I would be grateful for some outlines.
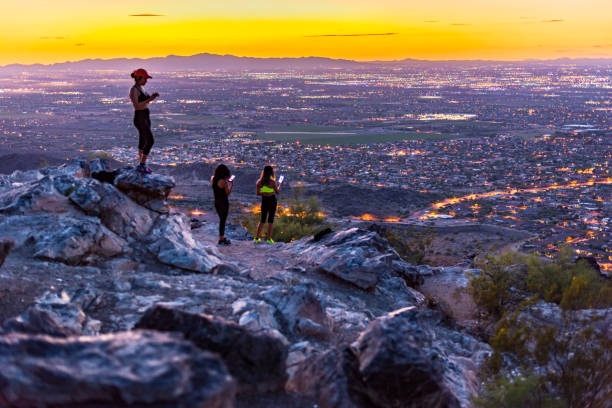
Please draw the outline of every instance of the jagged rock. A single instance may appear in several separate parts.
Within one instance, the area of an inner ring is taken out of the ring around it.
[[[14,241],[7,239],[2,238],[4,239],[0,239],[0,268],[8,256],[14,246]]]
[[[376,232],[356,228],[352,228],[326,235],[319,241],[315,243],[313,239],[305,239],[297,241],[288,245],[303,262],[313,265],[321,271],[333,275],[362,289],[372,289],[382,276],[389,277],[393,268],[392,260],[400,261],[401,259],[394,250],[390,248],[387,240],[379,236]]]
[[[102,408],[141,407],[178,408],[233,408],[235,384],[219,356],[198,350],[190,343],[170,334],[134,331],[96,337],[70,337],[66,339],[18,334],[0,335],[0,405],[10,408],[95,407]]]
[[[280,329],[280,326],[274,315],[276,309],[271,305],[266,302],[252,299],[253,298],[242,298],[232,303],[232,308],[233,314],[239,316],[238,324],[255,332],[267,329]]]
[[[397,277],[390,278],[381,280],[377,286],[375,291],[378,294],[394,300],[396,307],[401,308],[411,306],[423,306],[425,302],[425,297],[423,294],[412,288],[407,286],[404,279]]]
[[[116,186],[133,200],[143,206],[159,213],[168,213],[169,209],[165,201],[169,194],[171,189],[175,187],[175,182],[173,178],[154,174],[144,174],[138,171],[133,167],[126,167],[118,169],[114,181],[115,186]]]
[[[128,247],[124,240],[114,234],[103,226],[98,219],[84,218],[80,220],[64,217],[55,218],[54,230],[47,229],[41,233],[32,234],[29,239],[33,241],[34,257],[39,259],[57,261],[71,265],[90,264],[99,263],[106,259],[122,254]]]
[[[318,406],[322,408],[378,408],[363,395],[361,382],[356,375],[357,369],[357,362],[354,353],[348,348],[337,349],[333,348],[319,354],[312,353],[300,362],[293,364],[292,373],[285,387],[288,392],[316,398]],[[409,401],[402,407],[410,407]]]
[[[54,180],[48,176],[42,179],[3,191],[0,195],[0,213],[7,215],[20,215],[38,213],[70,213],[75,214],[75,209],[66,197],[56,190]]]
[[[411,287],[417,287],[424,283],[424,278],[421,274],[419,268],[415,265],[410,264],[400,259],[392,260],[391,269],[400,277]]]
[[[0,333],[8,333],[13,332],[29,334],[44,334],[57,337],[66,337],[76,335],[95,335],[99,333],[101,322],[86,316],[83,310],[87,310],[98,299],[98,294],[90,288],[84,287],[76,289],[70,296],[65,290],[57,293],[47,292],[35,301],[22,315],[7,320],[0,328]]]
[[[286,289],[277,287],[262,292],[260,296],[276,308],[284,326],[289,333],[297,333],[308,336],[326,339],[330,336],[331,332],[330,323],[323,307],[316,293],[312,284],[302,283]]]
[[[97,263],[102,259],[109,258],[130,250],[126,242],[103,226],[98,219],[87,217],[79,219],[66,216],[56,215],[49,216],[43,215],[30,215],[26,216],[14,216],[0,219],[0,231],[10,236],[14,241],[17,248],[25,247],[35,258],[57,261],[72,265]]]
[[[403,317],[412,313],[411,308],[379,319],[371,323],[352,346],[358,356],[360,377],[365,385],[364,391],[377,406],[394,407],[418,406],[427,407],[460,407],[459,401],[453,396],[444,383],[442,374],[443,368],[438,359],[428,353],[422,340],[418,336],[409,320],[413,316]]]
[[[76,189],[69,196],[70,200],[83,210],[86,214],[98,217],[107,228],[124,238],[131,237],[142,240],[147,237],[156,218],[156,214],[136,204],[113,186],[107,183],[102,183],[93,179],[83,179],[78,182]]]
[[[445,326],[441,321],[442,317],[434,311],[420,311],[414,307],[409,307],[388,314],[372,321],[350,348],[331,349],[321,353],[309,353],[304,359],[299,355],[293,356],[291,376],[285,388],[289,391],[316,397],[321,407],[466,407],[470,407],[470,397],[478,392],[479,384],[477,376],[478,368],[490,351],[490,347],[468,335]]]
[[[284,365],[287,354],[287,348],[280,340],[268,335],[257,333],[253,333],[238,325],[218,317],[199,314],[193,314],[160,306],[155,306],[147,311],[134,328],[176,332],[180,332],[200,348],[220,354],[232,375],[239,381],[241,391],[251,390],[265,391],[283,388],[285,380],[285,369]]]
[[[29,334],[44,334],[57,337],[66,337],[76,335],[81,335],[87,319],[82,310],[70,302],[69,296],[65,293],[55,294],[47,293],[32,306],[31,306],[20,316],[7,320],[0,329],[0,332],[6,333],[13,332]]]
[[[148,239],[149,244],[148,249],[156,258],[159,262],[177,267],[183,269],[206,273],[221,269],[233,270],[232,266],[224,264],[217,249],[213,246],[209,244],[198,244],[193,238],[188,220],[184,216],[178,215],[161,215],[150,232]]]

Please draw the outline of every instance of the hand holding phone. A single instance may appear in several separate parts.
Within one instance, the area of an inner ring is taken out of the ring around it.
[[[154,98],[155,98],[159,97],[159,93],[155,92],[152,94],[153,99]]]
[[[284,175],[280,175],[279,180],[279,184],[282,184],[284,180]]]
[[[233,182],[235,178],[235,175],[233,175],[229,177],[228,182]]]

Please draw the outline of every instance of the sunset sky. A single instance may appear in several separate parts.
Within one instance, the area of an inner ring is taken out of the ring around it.
[[[15,63],[48,63],[89,58],[138,57],[194,54],[203,52],[244,56],[320,56],[361,60],[414,58],[421,59],[505,59],[580,57],[612,57],[612,0],[441,0],[419,1],[397,0],[312,0],[304,1],[282,0],[153,0],[134,2],[122,0],[106,0],[101,2],[66,0],[3,0],[0,18],[0,65]]]

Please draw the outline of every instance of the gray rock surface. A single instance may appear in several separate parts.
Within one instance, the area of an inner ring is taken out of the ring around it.
[[[379,236],[376,232],[356,228],[346,229],[326,235],[316,243],[310,238],[297,241],[288,245],[304,263],[312,265],[319,270],[348,282],[362,289],[373,289],[381,278],[393,276],[394,272],[398,267],[393,265],[393,261],[402,261],[399,256],[389,245],[386,239]]]
[[[192,236],[189,221],[185,216],[175,214],[173,215],[163,215],[159,217],[148,237],[148,249],[156,258],[161,263],[174,266],[183,269],[206,273],[221,268],[225,270],[233,270],[233,267],[224,263],[220,258],[220,254],[214,246],[210,244],[196,243]]]
[[[14,246],[14,242],[10,239],[0,238],[0,267],[1,267],[5,260],[7,258],[11,251]]]
[[[238,380],[241,391],[265,391],[282,389],[285,381],[285,361],[288,351],[286,346],[278,339],[268,335],[259,333],[253,333],[234,323],[218,317],[200,314],[194,314],[161,306],[156,306],[148,310],[136,325],[136,329],[151,329],[160,331],[179,332],[201,349],[218,353],[224,360],[231,374]]]
[[[15,334],[0,336],[0,405],[9,408],[96,407],[112,408],[129,407],[232,408],[234,403],[235,384],[220,358],[210,353],[200,351],[190,343],[175,336],[161,333],[135,331],[92,337],[73,337],[58,339],[52,337]]]
[[[155,174],[144,174],[131,167],[124,167],[116,171],[116,176],[114,179],[115,186],[121,190],[133,200],[139,204],[151,210],[161,213],[169,213],[169,208],[165,201],[171,190],[176,185],[173,178]]]

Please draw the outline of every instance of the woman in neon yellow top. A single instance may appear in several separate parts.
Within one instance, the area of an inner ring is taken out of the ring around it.
[[[276,195],[280,192],[281,183],[275,183],[274,170],[270,165],[265,166],[256,185],[256,193],[262,197],[261,206],[261,216],[254,241],[257,243],[262,242],[260,237],[263,226],[267,220],[268,226],[267,243],[273,243],[272,236],[273,223],[277,205]]]

